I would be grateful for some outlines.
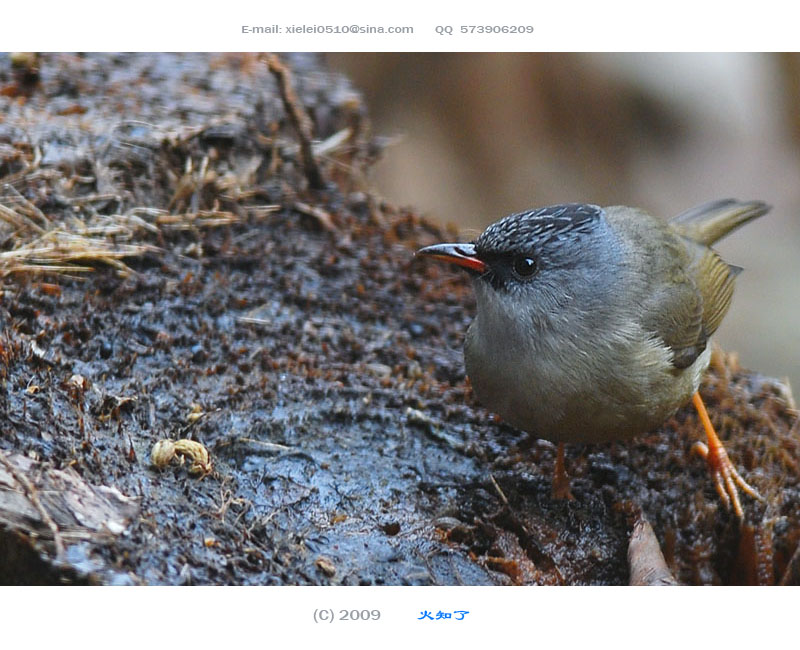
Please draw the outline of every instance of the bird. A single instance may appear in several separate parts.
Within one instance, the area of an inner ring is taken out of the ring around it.
[[[534,436],[558,444],[553,483],[553,496],[572,499],[564,464],[564,443],[597,443],[626,439],[655,429],[691,400],[706,431],[707,444],[696,443],[697,450],[705,457],[714,486],[722,502],[743,520],[739,490],[763,502],[763,498],[737,471],[713,427],[698,390],[711,358],[710,340],[730,307],[735,279],[742,268],[726,263],[711,247],[717,240],[772,209],[765,202],[724,199],[698,205],[667,221],[635,207],[569,203],[547,206],[511,214],[491,224],[471,243],[442,243],[418,249],[417,255],[455,264],[470,272],[478,310],[465,335],[464,352],[466,371],[477,399],[511,425]]]

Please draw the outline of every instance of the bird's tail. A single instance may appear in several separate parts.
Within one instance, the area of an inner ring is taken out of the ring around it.
[[[673,227],[684,236],[705,245],[709,246],[726,235],[748,222],[767,213],[771,209],[770,205],[760,201],[739,201],[732,199],[723,199],[696,206],[674,217],[670,222]]]

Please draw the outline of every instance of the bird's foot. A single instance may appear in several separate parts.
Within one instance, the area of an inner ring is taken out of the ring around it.
[[[743,511],[739,497],[738,489],[758,500],[764,502],[764,498],[752,487],[745,480],[735,468],[715,431],[699,394],[695,393],[693,400],[707,435],[708,444],[697,441],[692,447],[692,451],[701,455],[706,461],[717,492],[721,500],[728,509],[732,506],[737,518],[743,520]]]
[[[570,480],[565,468],[565,462],[564,443],[559,443],[554,470],[552,484],[552,498],[559,500],[575,500],[570,489]]]
[[[692,446],[692,451],[702,456],[706,461],[716,490],[726,508],[730,509],[732,504],[734,512],[739,519],[743,519],[743,511],[738,493],[739,489],[754,498],[763,502],[764,498],[751,486],[745,480],[735,468],[723,446],[714,446],[710,448],[705,443],[698,441]]]

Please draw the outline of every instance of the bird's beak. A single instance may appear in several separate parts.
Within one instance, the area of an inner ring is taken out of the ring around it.
[[[474,245],[467,243],[444,243],[426,247],[417,251],[416,255],[426,255],[441,260],[461,266],[469,270],[480,273],[484,273],[487,269],[487,264],[477,257]]]

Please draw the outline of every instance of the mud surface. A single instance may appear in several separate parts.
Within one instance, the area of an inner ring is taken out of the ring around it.
[[[734,359],[718,353],[702,393],[734,461],[768,500],[764,505],[744,496],[746,520],[743,526],[719,502],[701,459],[690,452],[700,427],[689,406],[655,432],[627,443],[567,448],[574,501],[554,501],[549,494],[555,447],[509,428],[473,401],[460,348],[475,307],[467,279],[455,271],[412,258],[415,248],[455,236],[405,210],[398,210],[370,194],[365,178],[382,145],[369,133],[366,110],[347,80],[328,73],[315,57],[289,57],[294,86],[312,121],[324,189],[310,189],[297,140],[273,76],[255,55],[46,55],[29,62],[0,57],[0,201],[20,218],[0,221],[0,253],[19,251],[56,229],[104,238],[107,253],[65,259],[57,273],[52,258],[6,258],[0,276],[0,450],[9,464],[20,455],[34,461],[30,484],[46,469],[73,472],[89,485],[113,488],[139,505],[123,530],[63,536],[64,552],[58,555],[53,529],[29,514],[27,526],[0,519],[0,581],[7,583],[222,584],[628,584],[627,546],[633,519],[641,510],[653,525],[671,570],[687,584],[799,583],[800,437],[787,388],[739,368]],[[149,458],[154,444],[162,438],[197,440],[209,453],[209,470],[190,474],[190,460],[156,469]],[[29,495],[11,472],[7,487]]]

